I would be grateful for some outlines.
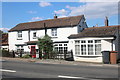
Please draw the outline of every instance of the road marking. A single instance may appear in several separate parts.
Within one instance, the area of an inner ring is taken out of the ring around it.
[[[103,80],[101,79],[95,79],[89,78],[79,77],[67,76],[58,75],[59,78],[69,78],[74,79],[78,79],[91,80]]]
[[[12,72],[13,73],[17,71],[12,70],[0,69],[0,71],[5,72]]]

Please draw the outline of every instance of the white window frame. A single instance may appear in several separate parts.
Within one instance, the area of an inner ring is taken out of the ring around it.
[[[102,54],[101,54],[101,40],[100,40],[100,43],[95,43],[96,40],[75,40],[75,43],[76,41],[79,41],[79,44],[77,44],[78,45],[80,46],[80,48],[79,51],[76,51],[76,49],[75,49],[75,54],[76,56],[101,56]],[[88,45],[93,45],[93,50],[92,51],[93,51],[93,54],[88,54]],[[83,49],[81,48],[82,45],[86,45],[86,49],[85,50],[86,50],[86,54],[83,55],[81,49]],[[100,52],[98,50],[99,54],[96,54],[96,51],[95,51],[96,48],[95,45],[100,45]],[[92,41],[92,43],[88,43],[88,41]],[[86,41],[85,43],[82,43],[82,41]],[[81,52],[79,54],[76,54],[77,52]],[[76,44],[75,45],[76,46]],[[77,48],[75,47],[75,48]]]
[[[53,28],[52,30],[51,28],[51,33],[52,37],[57,37],[57,28]]]
[[[34,39],[36,39],[37,38],[37,32],[33,32],[33,40]],[[35,33],[36,35],[34,36]]]
[[[62,47],[62,51],[61,49],[62,53],[65,53],[65,49],[67,53],[68,49],[68,43],[55,43],[54,45],[54,49],[57,48],[57,52],[61,51],[60,50],[60,47]]]
[[[20,39],[21,41],[22,37],[22,31],[18,31],[17,34],[17,39]]]

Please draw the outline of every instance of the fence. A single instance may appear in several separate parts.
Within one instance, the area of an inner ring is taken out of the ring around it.
[[[55,52],[49,53],[42,53],[42,58],[45,59],[52,59],[65,60],[73,60],[73,54],[71,50],[70,52],[64,53]],[[29,56],[30,54],[30,52],[24,52],[20,53],[20,52],[13,51],[9,53],[13,56],[11,57],[21,57],[28,54]],[[40,55],[38,53],[35,55]],[[37,58],[39,58],[38,56]]]

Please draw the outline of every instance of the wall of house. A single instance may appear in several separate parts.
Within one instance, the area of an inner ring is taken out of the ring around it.
[[[115,44],[112,44],[112,40],[102,40],[101,42],[102,44],[101,51],[111,51],[116,48],[113,48],[116,46],[112,46]]]
[[[78,32],[78,33],[82,31],[86,28],[88,28],[86,21],[85,23],[85,18],[83,16],[80,22],[77,27],[78,29],[77,28]],[[80,26],[79,27],[79,25],[80,25]]]
[[[57,28],[57,35],[58,36],[54,37],[51,35],[51,31],[52,27],[51,29],[47,29],[47,34],[52,37],[52,39],[54,42],[59,41],[68,41],[68,38],[66,38],[72,34],[77,34],[77,27],[76,26],[74,27],[67,27],[61,28]],[[31,37],[30,35],[30,41],[36,41],[37,39],[38,38],[33,38],[33,33],[36,32],[37,33],[37,37],[43,37],[45,34],[45,30],[44,29],[42,30],[31,30],[30,33]]]
[[[24,42],[28,42],[29,40],[29,35],[28,37],[29,32],[27,31],[22,31],[22,40],[18,40],[17,33],[18,35],[17,31],[13,31],[15,32],[9,32],[9,50],[11,51],[12,50],[16,50],[16,46],[14,45],[18,44],[16,45],[23,44],[27,44]],[[52,39],[54,42],[61,41],[68,41],[68,38],[66,38],[72,34],[77,34],[77,27],[75,26],[76,27],[71,27],[57,28],[57,37],[52,37]],[[37,41],[37,38],[33,38],[33,33],[36,32],[37,37],[43,37],[45,34],[45,30],[41,29],[43,30],[30,30],[30,41]],[[24,50],[26,51],[30,51],[30,50],[27,45],[24,45]],[[47,29],[47,33],[50,37],[51,35],[51,29]]]
[[[112,44],[112,39],[114,38],[93,38],[95,37],[91,38],[87,37],[89,38],[84,38],[70,39],[69,42],[68,47],[68,51],[72,51],[71,50],[73,51],[73,56],[75,61],[79,61],[92,62],[99,62],[97,63],[101,62],[100,63],[103,61],[102,58],[102,52],[101,55],[96,56],[98,55],[92,56],[86,56],[76,55],[75,52],[75,40],[101,40],[101,52],[104,51],[112,51],[112,49],[115,49],[115,44]]]
[[[17,33],[17,31],[13,31],[15,32],[10,32],[8,33],[9,37],[8,36],[9,41],[8,39],[9,47],[10,52],[12,50],[16,50],[16,46],[14,45],[18,44],[17,45],[21,44],[19,45],[24,44],[26,43],[24,42],[28,42],[28,31],[22,31],[22,40],[18,40]]]

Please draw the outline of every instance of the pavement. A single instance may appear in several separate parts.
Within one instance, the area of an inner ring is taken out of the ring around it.
[[[119,64],[109,64],[97,63],[87,62],[73,61],[57,60],[49,59],[41,59],[43,60],[39,59],[34,59],[28,58],[30,59],[20,58],[14,58],[4,57],[0,57],[0,61],[10,60],[15,61],[17,60],[18,61],[28,62],[39,63],[54,64],[58,64],[69,65],[79,65],[92,66],[98,66],[103,67],[101,66],[112,67],[119,67]]]

